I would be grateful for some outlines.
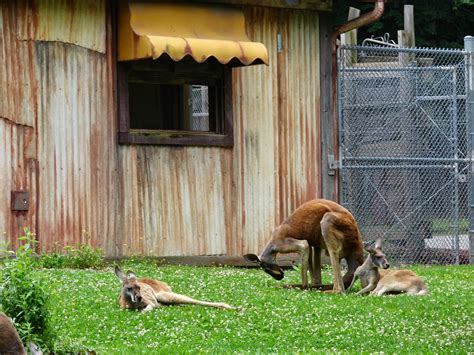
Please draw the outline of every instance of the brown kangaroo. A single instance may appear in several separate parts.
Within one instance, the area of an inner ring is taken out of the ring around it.
[[[26,354],[25,350],[18,334],[11,320],[5,314],[0,312],[0,353],[3,354],[9,353],[12,354]]]
[[[379,268],[387,269],[389,266],[385,255],[382,250],[382,239],[378,238],[374,246],[366,248],[369,254],[363,264],[356,269],[353,280],[348,290],[352,287],[358,276],[361,280],[362,284],[369,284],[356,294],[363,295],[371,292],[372,295],[380,296],[386,293],[406,293],[410,295],[426,295],[428,292],[426,285],[413,271],[404,269],[400,270],[379,270]]]
[[[115,271],[116,275],[122,282],[122,288],[119,297],[119,304],[122,309],[137,309],[146,312],[162,305],[181,304],[191,304],[226,309],[238,309],[237,307],[233,307],[225,303],[220,303],[201,301],[193,299],[187,296],[172,292],[170,287],[165,283],[157,280],[146,278],[137,278],[133,272],[129,270],[125,276],[117,265]]]
[[[347,289],[347,293],[351,289],[357,278],[360,278],[362,284],[367,285],[360,290],[356,295],[363,295],[368,293],[374,290],[378,283],[381,278],[381,273],[379,272],[379,268],[388,269],[390,265],[389,264],[384,253],[382,251],[382,239],[378,238],[375,243],[374,247],[366,247],[365,249],[369,254],[363,264],[356,269],[353,279],[350,285]]]
[[[282,224],[273,230],[271,239],[264,248],[259,257],[254,254],[243,255],[246,259],[260,264],[264,270],[277,280],[281,280],[284,276],[284,272],[276,263],[276,254],[281,253],[299,253],[301,257],[301,273],[302,283],[300,287],[307,288],[308,284],[307,273],[309,268],[311,279],[311,288],[317,288],[323,290],[331,290],[335,293],[343,293],[346,287],[350,284],[356,269],[364,261],[362,239],[355,219],[347,209],[333,201],[321,199],[317,199],[307,202],[298,207]],[[325,249],[329,255],[333,274],[333,285],[321,285],[321,249]],[[348,268],[347,272],[342,278],[341,274],[340,261],[343,257],[347,260]]]

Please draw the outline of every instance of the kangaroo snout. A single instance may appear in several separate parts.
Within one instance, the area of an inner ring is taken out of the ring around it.
[[[245,254],[244,257],[245,260],[256,263],[263,268],[264,271],[275,279],[278,280],[282,280],[284,277],[284,271],[276,264],[265,262],[260,260],[260,259],[257,255],[253,254]]]
[[[277,280],[282,280],[284,277],[284,273],[283,271],[278,265],[274,264],[270,264],[262,262],[262,266],[265,272]]]
[[[390,267],[389,263],[385,263],[383,266],[383,269],[388,269]]]

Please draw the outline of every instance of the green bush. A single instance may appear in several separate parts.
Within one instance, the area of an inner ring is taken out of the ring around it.
[[[104,258],[102,250],[99,248],[94,248],[87,244],[73,246],[66,246],[62,248],[57,244],[54,252],[43,254],[41,258],[41,263],[44,268],[64,268],[83,269],[92,268],[96,269],[105,266]]]
[[[44,285],[40,279],[34,277],[34,270],[38,265],[37,260],[35,258],[34,247],[36,243],[35,235],[26,228],[24,228],[25,235],[18,239],[23,242],[16,252],[10,251],[14,256],[5,260],[1,276],[0,304],[4,312],[14,320],[16,327],[23,342],[26,343],[31,340],[42,345],[45,344],[44,340],[48,338],[47,332],[48,312],[46,302],[47,298]]]

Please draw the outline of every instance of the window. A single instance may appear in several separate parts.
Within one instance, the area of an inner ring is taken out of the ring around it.
[[[216,3],[184,2],[168,2],[119,0],[115,3],[117,7],[117,22],[116,41],[119,117],[119,142],[123,144],[153,144],[176,145],[233,146],[231,68],[268,63],[268,51],[262,43],[251,41],[246,34],[245,15],[240,7]]]
[[[231,106],[231,69],[221,64],[213,58],[209,59],[202,63],[197,63],[190,57],[186,57],[177,62],[165,55],[155,59],[145,59],[119,63],[120,134],[118,139],[122,143],[184,145],[223,146],[232,146],[233,142]]]

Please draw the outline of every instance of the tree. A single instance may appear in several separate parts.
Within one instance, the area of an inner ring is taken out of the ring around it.
[[[397,31],[403,28],[403,5],[408,4],[414,5],[416,43],[417,47],[463,48],[463,38],[467,35],[474,35],[474,0],[391,0],[386,1],[384,14],[379,20],[358,30],[358,44],[366,38],[382,36],[388,32],[391,39],[397,40]],[[349,6],[359,8],[362,14],[369,11],[373,8],[373,4],[350,0],[333,0],[333,20],[336,25],[346,21]]]

